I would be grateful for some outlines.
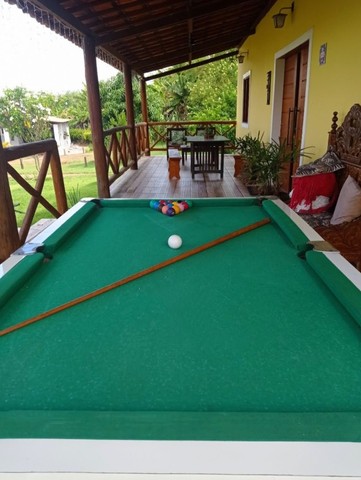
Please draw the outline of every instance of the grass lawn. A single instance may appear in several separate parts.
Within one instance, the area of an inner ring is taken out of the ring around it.
[[[97,191],[96,178],[93,154],[93,153],[74,154],[61,157],[62,169],[69,208],[80,199],[84,197],[97,197]],[[18,226],[22,224],[25,212],[30,200],[30,195],[9,176],[13,201],[17,212],[16,214]],[[19,159],[10,163],[33,187],[39,174],[34,157],[23,158],[21,164]],[[50,168],[44,185],[42,194],[52,205],[56,206],[55,196]],[[43,206],[39,204],[34,217],[33,223],[43,218],[54,218]]]

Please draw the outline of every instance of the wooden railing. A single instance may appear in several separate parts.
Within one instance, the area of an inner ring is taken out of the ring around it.
[[[121,175],[130,168],[135,165],[135,159],[133,158],[130,142],[130,134],[131,130],[129,126],[120,126],[104,131],[104,139],[105,151],[109,180],[110,185]],[[137,160],[148,150],[148,129],[146,123],[140,123],[135,125],[136,153]]]
[[[67,203],[63,177],[61,168],[61,164],[56,141],[52,139],[43,141],[6,148],[0,147],[0,262],[6,259],[21,245],[25,242],[34,218],[35,213],[39,204],[40,204],[56,218],[57,218],[67,210]],[[11,164],[12,161],[25,157],[41,155],[43,154],[39,169],[39,173],[34,187],[27,182]],[[26,210],[23,222],[19,230],[16,223],[15,210],[10,189],[9,179],[9,175],[27,192],[30,194],[30,201]],[[56,208],[41,194],[49,168],[50,165],[56,200]]]
[[[193,135],[198,127],[213,127],[217,135],[222,135],[230,139],[230,144],[226,148],[232,148],[232,141],[235,137],[236,121],[183,121],[179,122],[149,122],[149,139],[150,151],[166,151],[167,128],[182,127],[186,128],[189,135]]]
[[[129,137],[130,128],[126,126],[117,127],[104,131],[104,140],[109,180],[110,184],[123,173],[128,169],[132,161],[130,152]]]
[[[149,128],[147,123],[143,122],[144,123],[140,123],[136,124],[136,137],[137,153],[139,159],[144,154],[148,155],[150,147],[149,146]]]

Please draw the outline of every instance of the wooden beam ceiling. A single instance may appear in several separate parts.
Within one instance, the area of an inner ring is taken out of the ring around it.
[[[78,45],[84,43],[84,37],[91,38],[96,46],[98,57],[120,69],[123,63],[129,65],[133,71],[144,77],[146,73],[154,75],[156,71],[176,66],[179,68],[203,61],[209,61],[222,55],[232,54],[238,49],[248,36],[253,34],[258,23],[274,4],[276,0],[5,0],[11,4],[15,4],[38,21]]]

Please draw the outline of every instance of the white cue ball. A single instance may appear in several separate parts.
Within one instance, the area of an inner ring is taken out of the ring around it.
[[[175,249],[177,249],[181,247],[182,243],[182,238],[178,235],[171,235],[168,240],[168,244],[170,248]]]

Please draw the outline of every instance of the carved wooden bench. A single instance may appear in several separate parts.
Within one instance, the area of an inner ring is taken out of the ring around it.
[[[334,112],[332,127],[329,133],[329,145],[342,161],[346,167],[336,172],[338,191],[340,192],[349,175],[361,186],[361,106],[358,104],[354,104],[346,116],[343,123],[339,128],[337,125],[337,112]],[[361,271],[361,216],[351,221],[335,225],[330,224],[332,212],[324,212],[326,213],[311,215],[302,215],[302,218],[308,223],[326,240],[339,250],[344,257],[359,270]]]

